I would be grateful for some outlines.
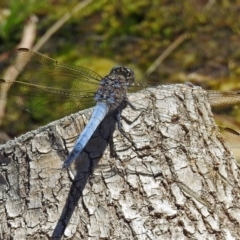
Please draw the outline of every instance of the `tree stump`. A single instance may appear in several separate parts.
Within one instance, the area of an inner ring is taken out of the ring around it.
[[[122,113],[123,128],[129,139],[125,138],[116,128],[116,117],[107,115],[77,160],[69,170],[62,170],[61,167],[76,138],[84,128],[92,110],[85,110],[57,121],[10,141],[0,149],[0,198],[1,202],[0,239],[140,239],[240,239],[240,231],[239,170],[234,159],[222,139],[214,121],[206,92],[197,87],[192,88],[184,85],[170,85],[150,88],[129,96],[131,103],[137,107],[137,112],[128,107]]]

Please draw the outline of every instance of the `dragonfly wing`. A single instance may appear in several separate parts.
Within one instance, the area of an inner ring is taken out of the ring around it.
[[[44,119],[45,124],[46,123],[82,109],[90,107],[95,104],[94,95],[99,86],[99,81],[101,80],[101,76],[94,72],[86,68],[68,65],[63,64],[39,53],[31,51],[28,49],[21,48],[16,50],[12,56],[12,63],[15,68],[20,74],[18,81],[14,81],[14,82],[2,80],[0,82],[0,86],[7,89],[11,87],[9,95],[13,97],[10,100],[13,104],[22,109],[32,113],[33,118],[39,120]],[[6,101],[6,91],[0,91],[0,99]]]
[[[8,88],[12,86],[9,93],[11,97],[8,105],[15,105],[19,109],[21,109],[31,113],[32,117],[37,120],[44,120],[45,123],[58,119],[62,117],[78,111],[85,108],[91,107],[95,104],[94,97],[94,92],[90,92],[85,93],[80,91],[69,91],[71,90],[53,88],[17,81],[12,81],[0,80],[0,87],[4,88]],[[6,101],[4,92],[0,94],[0,100]]]
[[[227,108],[230,106],[239,106],[240,104],[240,92],[236,91],[219,91],[209,90],[207,91],[209,102],[212,107],[222,109],[226,107]]]
[[[236,131],[233,129],[227,127],[219,126],[218,126],[221,132],[222,136],[224,140],[227,144],[230,149],[235,149],[240,148],[240,133]]]
[[[102,79],[100,75],[89,69],[72,65],[63,64],[55,60],[41,54],[37,52],[34,52],[24,48],[19,48],[21,49],[16,50],[12,56],[12,63],[15,68],[20,74],[20,81],[28,82],[33,84],[49,86],[49,87],[58,88],[61,86],[61,88],[78,90],[83,92],[92,91],[96,91],[99,85],[99,81]]]

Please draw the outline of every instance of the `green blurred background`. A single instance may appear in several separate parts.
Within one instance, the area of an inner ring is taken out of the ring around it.
[[[240,23],[239,19],[240,7],[240,0],[224,0],[220,1],[210,0],[177,1],[149,0],[132,1],[128,0],[109,1],[103,0],[94,1],[56,0],[49,1],[27,0],[1,0],[0,5],[0,76],[3,76],[9,64],[9,56],[19,43],[23,33],[23,28],[33,14],[38,18],[37,29],[37,35],[35,40],[36,44],[48,30],[69,11],[71,18],[63,24],[43,45],[38,51],[50,57],[66,63],[83,66],[98,72],[102,76],[106,75],[113,66],[122,64],[131,67],[137,74],[137,78],[157,82],[161,84],[177,83],[190,81],[206,89],[233,90],[240,88],[239,78],[240,72]],[[42,123],[32,121],[31,117],[26,116],[14,110],[8,109],[4,118],[3,130],[12,137],[42,125]],[[163,57],[161,62],[150,74],[148,70],[159,57]],[[85,7],[75,13],[71,13],[79,3],[86,3]],[[178,43],[173,51],[168,52],[164,58],[162,54],[176,43]]]

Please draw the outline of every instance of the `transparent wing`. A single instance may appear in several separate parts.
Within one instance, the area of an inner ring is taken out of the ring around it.
[[[14,52],[11,58],[13,66],[19,73],[18,81],[14,81],[0,80],[0,87],[7,88],[7,89],[11,87],[9,94],[11,103],[16,106],[31,113],[35,119],[43,119],[47,122],[67,115],[69,114],[94,105],[94,94],[99,86],[99,81],[101,80],[101,76],[94,72],[86,68],[68,65],[63,64],[39,53],[31,51],[29,49],[21,48]],[[6,101],[6,97],[4,91],[1,91],[0,95],[0,99]]]
[[[0,87],[7,88],[12,85],[9,94],[10,98],[9,99],[9,105],[15,106],[19,109],[25,110],[30,113],[35,120],[44,120],[44,123],[63,117],[80,110],[86,108],[93,106],[95,104],[93,92],[85,92],[62,89],[53,88],[22,82],[17,81],[13,81],[0,80]],[[3,95],[0,93],[0,100],[5,100]]]
[[[230,148],[234,149],[239,148],[240,148],[240,92],[236,91],[229,91],[225,92],[217,91],[208,91],[208,96],[210,104],[211,104],[215,119],[218,125],[224,139]]]
[[[99,81],[101,80],[101,76],[87,68],[80,67],[63,64],[55,60],[41,54],[37,52],[34,52],[24,48],[20,48],[14,52],[11,58],[12,60],[12,64],[15,68],[20,74],[20,78],[18,78],[19,81],[33,83],[31,84],[44,85],[50,87],[57,88],[61,87],[67,89],[72,89],[77,90],[82,92],[95,91],[99,85]]]

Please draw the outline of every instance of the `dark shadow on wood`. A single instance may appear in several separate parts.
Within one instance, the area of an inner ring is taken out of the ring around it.
[[[52,235],[51,239],[60,239],[62,238],[70,220],[79,201],[82,196],[82,193],[86,185],[94,170],[97,166],[108,144],[112,141],[113,133],[116,127],[116,118],[112,115],[108,115],[103,121],[97,129],[83,151],[73,165],[73,167],[69,169],[69,177],[73,176],[72,183],[66,202],[61,215],[57,223]],[[97,154],[95,153],[97,149]]]

